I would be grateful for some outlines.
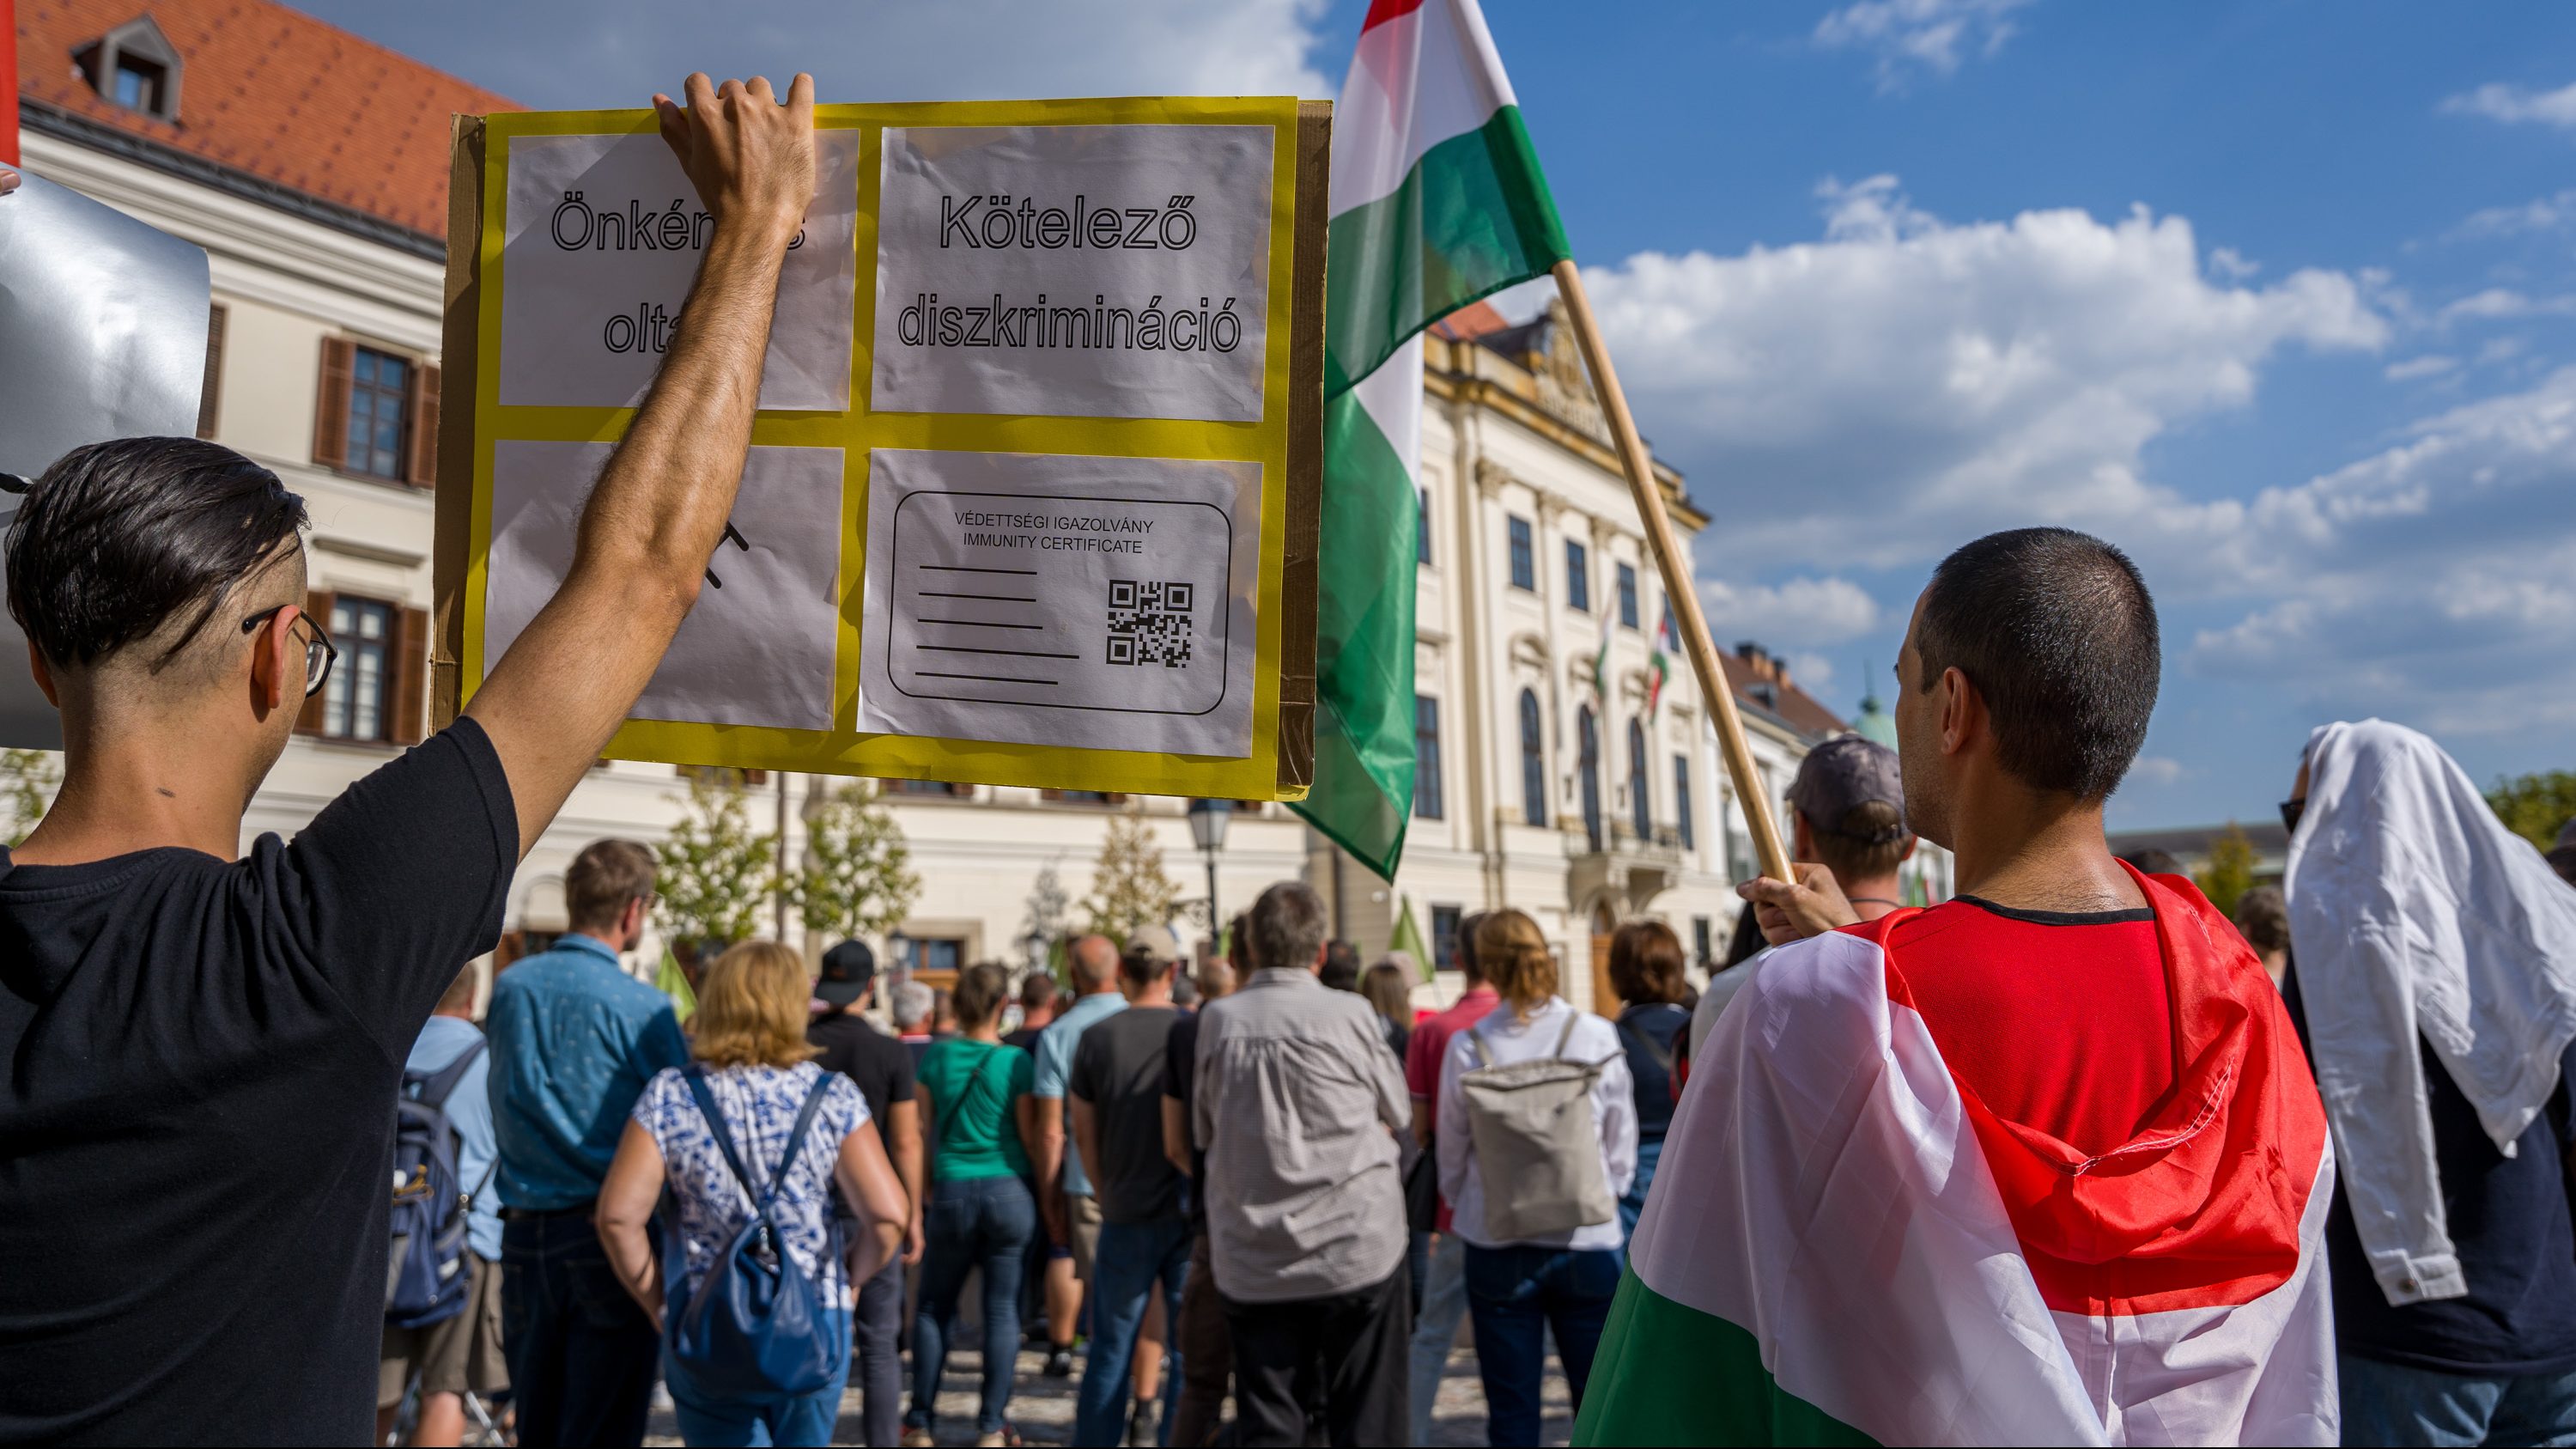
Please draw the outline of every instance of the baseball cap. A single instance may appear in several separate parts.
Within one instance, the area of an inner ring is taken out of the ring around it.
[[[834,946],[824,953],[814,992],[814,997],[837,1007],[848,1007],[868,993],[877,967],[872,950],[863,941],[847,940]]]
[[[1174,962],[1181,958],[1182,953],[1175,935],[1167,927],[1147,923],[1128,934],[1121,956],[1132,957],[1145,956],[1159,962]]]
[[[1803,760],[1786,798],[1807,820],[1811,829],[1841,836],[1840,824],[1853,809],[1866,803],[1881,802],[1902,810],[1903,802],[1899,757],[1894,750],[1855,735],[1845,735],[1816,746]],[[1906,834],[1901,825],[1868,837],[1868,843],[1885,844]]]

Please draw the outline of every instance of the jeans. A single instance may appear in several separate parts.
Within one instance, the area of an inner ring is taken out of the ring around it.
[[[682,1440],[691,1449],[739,1449],[743,1446],[824,1446],[833,1442],[850,1362],[844,1355],[842,1371],[828,1384],[807,1394],[746,1397],[703,1394],[687,1379],[686,1371],[665,1357],[664,1374],[675,1405],[675,1416]],[[849,1335],[850,1321],[838,1312],[828,1312],[823,1325],[827,1334]]]
[[[1189,1268],[1192,1236],[1187,1218],[1177,1216],[1143,1223],[1104,1222],[1099,1230],[1090,1288],[1092,1330],[1078,1396],[1073,1444],[1080,1446],[1116,1446],[1123,1443],[1132,1358],[1154,1286],[1160,1281],[1165,1305],[1166,1337],[1177,1344],[1182,1294]],[[1169,1443],[1177,1394],[1164,1392],[1158,1442]]]
[[[1235,1352],[1238,1443],[1247,1446],[1298,1446],[1307,1443],[1307,1402],[1320,1385],[1326,1442],[1334,1447],[1395,1444],[1406,1429],[1405,1332],[1410,1316],[1408,1276],[1400,1263],[1383,1283],[1343,1295],[1281,1302],[1224,1301]]]
[[[1577,1413],[1622,1270],[1623,1255],[1613,1250],[1575,1250],[1536,1246],[1485,1248],[1467,1244],[1464,1275],[1489,1418],[1488,1443],[1501,1447],[1539,1444],[1546,1329],[1551,1328]]]
[[[1619,1200],[1618,1211],[1624,1243],[1632,1239],[1644,1207],[1659,1159],[1663,1138],[1642,1139],[1638,1142],[1635,1175],[1628,1193]]]
[[[651,1318],[632,1300],[611,1267],[588,1210],[506,1218],[503,1227],[503,1338],[516,1400],[521,1443],[566,1446],[634,1446],[643,1441],[660,1340]]]
[[[1465,1244],[1455,1233],[1440,1235],[1430,1254],[1423,1301],[1417,1313],[1410,1346],[1410,1445],[1429,1446],[1436,1396],[1458,1336],[1458,1326],[1469,1310],[1464,1275]]]
[[[901,1435],[903,1369],[898,1343],[905,1287],[903,1265],[898,1257],[859,1285],[853,1321],[855,1369],[862,1392],[862,1441],[875,1449],[892,1449]]]
[[[999,1177],[936,1181],[924,1209],[926,1245],[914,1330],[913,1402],[905,1418],[907,1426],[930,1430],[958,1300],[968,1273],[982,1270],[984,1368],[977,1434],[1000,1434],[1012,1390],[1019,1336],[1018,1299],[1021,1270],[1039,1217],[1033,1195],[1016,1176]]]
[[[1168,1444],[1204,1449],[1221,1422],[1223,1402],[1232,1387],[1233,1348],[1210,1260],[1210,1240],[1203,1226],[1193,1237],[1179,1313],[1171,1334],[1181,1382],[1165,1437]]]
[[[2399,1446],[2536,1445],[2576,1445],[2576,1374],[2481,1376],[2455,1374],[2387,1363],[2344,1354],[2338,1356],[2344,1443]]]

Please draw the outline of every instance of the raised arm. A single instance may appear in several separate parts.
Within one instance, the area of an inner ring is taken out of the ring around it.
[[[561,587],[490,671],[466,711],[489,735],[512,787],[524,856],[640,696],[696,598],[707,561],[722,537],[740,485],[784,257],[815,192],[812,78],[799,73],[783,106],[763,78],[712,86],[704,74],[692,74],[684,85],[685,108],[657,94],[661,130],[715,221],[677,331],[644,403],[605,466],[579,520],[573,562]]]

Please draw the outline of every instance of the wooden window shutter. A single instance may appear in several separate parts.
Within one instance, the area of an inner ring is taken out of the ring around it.
[[[195,435],[202,439],[214,438],[219,408],[226,310],[221,304],[211,304],[199,416]]]
[[[412,370],[406,422],[408,440],[406,481],[415,486],[425,488],[433,487],[436,481],[436,455],[440,400],[440,368],[419,363]]]
[[[312,459],[318,465],[336,468],[346,466],[349,405],[354,365],[355,344],[346,338],[329,337],[322,341],[320,378]]]
[[[324,727],[323,707],[324,695],[318,693],[306,700],[299,714],[296,726],[298,733],[320,734]],[[322,629],[328,631],[335,598],[331,592],[313,591],[307,594],[305,610]],[[345,388],[342,395],[345,401]]]
[[[429,615],[424,609],[400,608],[391,660],[393,667],[389,691],[388,740],[399,745],[417,744],[423,738],[428,667],[427,646]]]

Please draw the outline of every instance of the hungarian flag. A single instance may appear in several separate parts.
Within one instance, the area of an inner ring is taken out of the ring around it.
[[[1660,696],[1670,672],[1669,650],[1677,647],[1673,616],[1668,604],[1662,614],[1650,658],[1647,706],[1649,717],[1658,717]]]
[[[2096,1157],[1992,1112],[1955,1083],[1882,940],[1904,916],[1798,943],[1768,955],[1696,1054],[1579,1413],[1576,1444],[2334,1444],[2339,1427],[2331,1300],[2321,1237],[2334,1171],[2325,1118],[2288,1016],[2251,951],[2205,900],[2146,880],[2171,985],[2179,1073],[2175,1088],[2133,1140]]]
[[[1477,0],[1373,0],[1337,112],[1333,142],[1328,270],[1325,448],[1317,639],[1316,759],[1313,786],[1298,812],[1381,876],[1393,879],[1411,810],[1414,767],[1414,627],[1418,466],[1423,380],[1420,332],[1438,319],[1497,290],[1543,274],[1570,250]]]

